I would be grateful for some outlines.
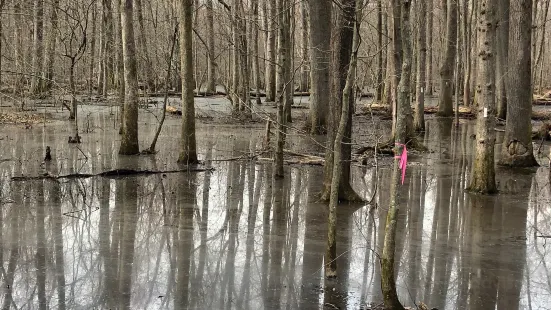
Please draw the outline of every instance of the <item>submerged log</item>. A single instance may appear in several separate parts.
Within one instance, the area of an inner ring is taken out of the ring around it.
[[[123,169],[119,169],[111,170],[95,174],[87,174],[77,173],[65,175],[52,175],[48,173],[38,176],[30,176],[12,177],[11,180],[14,181],[22,181],[43,180],[48,179],[52,180],[67,179],[83,179],[95,177],[116,178],[126,177],[133,176],[146,176],[160,174],[167,174],[187,172],[202,172],[213,171],[213,168],[208,168],[188,167],[184,169],[163,171],[145,170]]]

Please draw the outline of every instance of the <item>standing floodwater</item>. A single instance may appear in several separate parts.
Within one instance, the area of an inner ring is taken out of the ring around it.
[[[380,305],[382,301],[378,256],[381,251],[391,170],[383,164],[379,168],[353,167],[353,187],[366,199],[375,199],[369,204],[343,206],[338,208],[338,279],[326,282],[323,278],[323,258],[327,228],[326,205],[316,200],[321,189],[322,168],[314,166],[290,166],[285,180],[273,179],[272,165],[260,156],[250,160],[238,160],[259,148],[263,141],[261,128],[212,130],[210,126],[200,126],[197,132],[203,142],[198,150],[211,172],[173,173],[123,178],[94,177],[81,179],[10,181],[11,176],[36,175],[45,170],[52,174],[95,173],[116,168],[137,168],[153,170],[172,170],[178,151],[169,137],[177,135],[179,127],[169,121],[159,143],[160,153],[155,157],[117,157],[115,147],[118,136],[105,110],[90,121],[90,132],[84,135],[87,142],[77,147],[58,142],[65,133],[61,125],[36,126],[29,130],[16,129],[2,141],[0,170],[1,212],[0,256],[3,262],[3,288],[0,301],[5,308],[111,309],[128,307],[134,309],[352,309]],[[472,163],[473,125],[465,121],[457,130],[449,120],[429,120],[424,142],[430,152],[411,157],[404,185],[397,234],[396,262],[398,292],[405,305],[420,301],[439,309],[546,309],[551,302],[548,266],[551,262],[549,250],[551,190],[546,169],[512,173],[498,170],[500,195],[487,197],[468,194],[464,191]],[[52,146],[54,161],[41,165],[44,145]],[[308,140],[298,136],[289,141],[304,148]]]

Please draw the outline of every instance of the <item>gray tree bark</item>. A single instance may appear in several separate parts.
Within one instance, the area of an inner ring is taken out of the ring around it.
[[[152,60],[151,60],[145,27],[144,23],[143,10],[142,0],[135,0],[136,13],[138,20],[139,33],[138,40],[138,45],[140,46],[144,56],[145,64],[144,68],[146,81],[147,86],[150,91],[156,91],[156,82],[154,69]]]
[[[133,0],[124,0],[121,15],[122,37],[122,44],[124,64],[124,77],[125,87],[123,127],[124,127],[120,145],[119,154],[124,155],[133,155],[139,153],[138,126],[138,88],[136,51],[134,33],[133,15],[134,11]]]
[[[59,0],[54,0],[51,4],[50,30],[47,34],[47,45],[46,50],[44,67],[45,73],[44,80],[42,81],[43,87],[41,88],[45,91],[51,90],[53,84],[55,61],[55,52],[57,40],[58,26],[58,17],[57,12],[59,4]]]
[[[457,53],[457,32],[458,10],[458,0],[450,0],[450,4],[447,10],[448,14],[447,19],[445,45],[442,65],[440,71],[440,83],[439,102],[438,115],[440,116],[449,117],[453,115],[453,87],[454,81],[453,77],[455,64],[455,60]]]
[[[193,31],[192,27],[193,11],[193,0],[180,0],[179,11],[180,35],[180,49],[181,65],[182,87],[182,121],[180,153],[178,162],[184,164],[194,164],[198,162],[196,147],[195,126],[194,87],[195,88],[193,69],[193,39],[192,35]]]
[[[331,27],[332,5],[331,0],[308,0],[309,10],[309,34],[310,56],[310,69],[311,89],[309,119],[310,132],[313,134],[322,134],[326,132],[327,128],[327,114],[330,103],[330,76],[331,46],[329,33],[331,33]]]
[[[498,9],[497,6],[497,0],[479,0],[479,16],[477,21],[478,39],[476,50],[477,50],[478,59],[477,80],[476,92],[478,107],[476,131],[476,142],[475,161],[474,161],[468,190],[485,194],[491,194],[497,191],[495,179],[494,154],[494,148],[496,137],[495,131],[496,117],[496,107],[495,103],[496,97],[496,83],[495,79],[496,69],[496,30]]]
[[[310,84],[309,67],[309,46],[308,23],[308,5],[306,1],[302,1],[299,5],[300,5],[300,16],[301,30],[300,37],[301,35],[300,44],[301,51],[300,54],[301,59],[300,76],[299,91],[304,92],[308,92]]]
[[[426,20],[427,10],[425,1],[419,1],[417,4],[418,14],[417,14],[419,26],[417,40],[417,54],[418,58],[417,65],[417,74],[416,83],[417,87],[416,94],[416,100],[414,120],[414,129],[417,131],[425,131],[424,108],[426,85],[426,59],[427,55],[426,38]]]
[[[214,19],[213,0],[206,0],[206,28],[207,26],[208,60],[207,82],[206,89],[207,93],[211,93],[212,94],[216,93],[216,72],[215,49],[215,42],[214,23]]]
[[[497,116],[502,119],[506,119],[507,111],[507,97],[506,86],[507,74],[510,69],[508,62],[509,34],[509,12],[510,0],[499,0],[498,4],[498,19],[497,34],[498,38],[497,43],[496,84],[497,108]]]
[[[267,34],[267,38],[265,68],[265,80],[266,102],[275,102],[276,98],[276,51],[277,25],[277,17],[276,0],[268,1],[267,12],[264,13],[268,15],[268,27],[266,30]]]
[[[505,136],[501,149],[501,159],[499,163],[502,165],[520,167],[530,167],[538,165],[533,153],[531,117],[532,113],[532,78],[531,71],[532,67],[531,50],[531,40],[532,0],[518,0],[516,1],[511,1],[510,20],[509,47],[508,70],[514,73],[507,75],[508,86],[507,93],[510,100],[507,105],[507,116]]]
[[[44,0],[34,0],[34,5],[33,20],[34,26],[32,67],[33,75],[31,79],[31,93],[36,94],[40,93],[42,91],[41,86],[41,82],[43,75],[43,60],[44,56],[43,43],[43,34],[44,4]]]

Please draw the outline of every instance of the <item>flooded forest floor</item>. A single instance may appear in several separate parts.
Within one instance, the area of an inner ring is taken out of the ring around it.
[[[311,161],[288,157],[285,180],[274,179],[269,153],[265,152],[265,118],[276,113],[272,105],[255,107],[254,122],[233,118],[228,101],[221,98],[196,98],[198,154],[208,171],[117,178],[108,175],[74,179],[12,181],[12,177],[48,175],[95,174],[116,169],[167,171],[180,169],[177,164],[181,118],[169,114],[157,143],[157,155],[119,156],[118,108],[110,103],[80,105],[79,125],[82,144],[67,144],[67,138],[72,135],[72,126],[67,119],[68,113],[57,106],[27,104],[28,112],[18,112],[13,108],[0,107],[4,119],[0,125],[0,244],[1,276],[0,302],[4,308],[47,308],[221,309],[371,309],[381,305],[379,254],[382,246],[390,183],[389,158],[368,156],[363,166],[361,158],[352,163],[352,186],[366,200],[364,204],[338,206],[338,279],[324,281],[323,266],[327,220],[326,205],[318,200],[323,178],[322,164],[324,137],[312,137],[301,131],[307,112],[307,98],[297,97],[286,148],[293,154],[308,155]],[[547,243],[551,237],[551,192],[548,161],[549,143],[541,143],[540,168],[517,170],[497,168],[500,195],[478,196],[464,192],[473,159],[475,122],[463,118],[457,128],[452,120],[427,116],[427,131],[419,137],[430,151],[412,155],[401,195],[396,254],[397,285],[401,303],[413,307],[421,302],[437,309],[548,309],[551,302],[551,248]],[[354,121],[353,150],[387,140],[391,123],[379,115],[360,113],[360,101]],[[148,148],[157,126],[162,103],[150,102],[139,110],[140,148]],[[45,146],[51,147],[53,162],[43,163]],[[180,100],[173,98],[168,104],[177,107]],[[498,127],[498,144],[503,134]],[[541,141],[534,141],[537,150]]]

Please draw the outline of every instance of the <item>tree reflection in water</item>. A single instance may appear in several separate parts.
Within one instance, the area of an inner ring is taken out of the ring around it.
[[[381,303],[379,255],[383,243],[390,171],[383,167],[377,173],[371,168],[354,169],[353,183],[365,197],[372,197],[377,183],[374,205],[339,207],[337,240],[338,278],[326,283],[322,277],[326,229],[326,206],[316,199],[321,187],[321,170],[316,167],[290,167],[284,180],[273,179],[272,164],[254,160],[207,162],[216,170],[206,173],[184,173],[135,178],[18,182],[3,183],[14,203],[2,205],[1,213],[2,308],[34,308],[221,309],[317,309],[333,305],[343,309],[355,309],[364,304]],[[440,309],[545,308],[551,301],[550,271],[551,255],[544,236],[551,235],[550,191],[548,173],[543,169],[534,174],[515,174],[499,170],[501,194],[497,196],[481,197],[463,193],[472,161],[472,126],[461,125],[457,131],[446,121],[428,121],[426,144],[434,152],[413,160],[402,188],[402,204],[397,230],[396,271],[399,298],[406,306],[421,301]],[[213,137],[202,152],[206,159],[238,156],[254,148],[258,140],[249,136],[231,140]],[[95,167],[110,166],[117,156],[107,153],[92,162]],[[78,154],[68,153],[69,166],[79,168]],[[110,141],[92,145],[97,149],[112,149]],[[0,170],[0,175],[21,174],[17,167],[12,171]]]

